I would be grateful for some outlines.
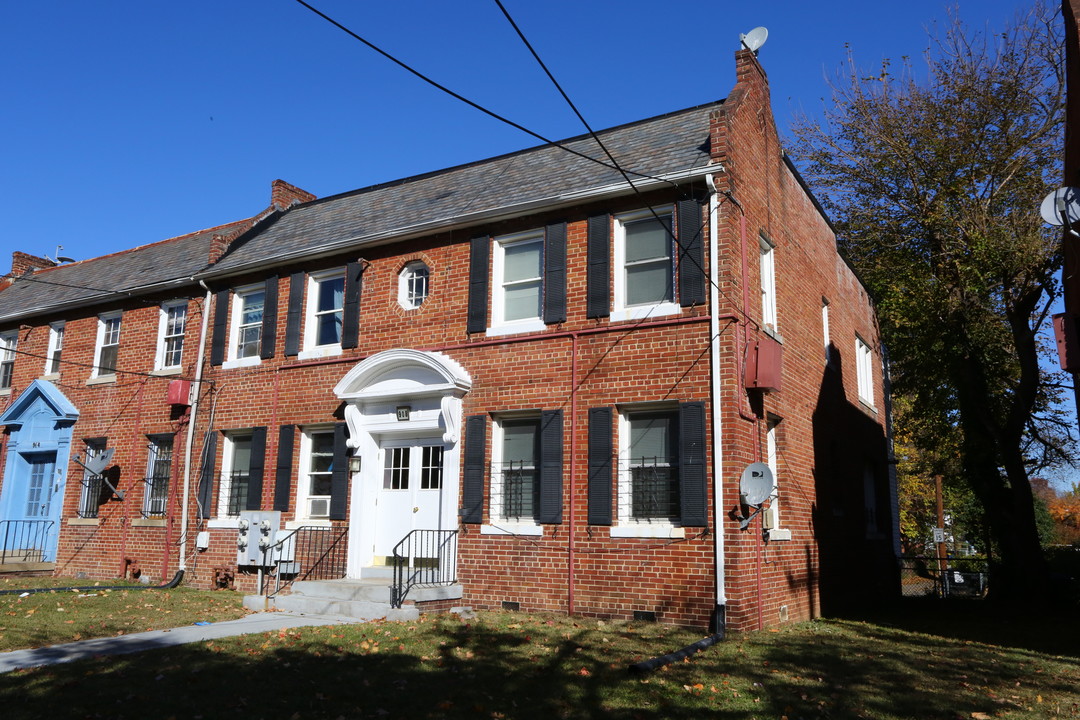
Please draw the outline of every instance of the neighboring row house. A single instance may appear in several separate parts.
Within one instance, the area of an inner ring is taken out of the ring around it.
[[[319,535],[347,578],[383,577],[396,552],[419,571],[432,564],[451,574],[451,587],[425,607],[505,607],[750,628],[812,617],[852,595],[895,590],[896,484],[889,471],[884,356],[870,299],[838,251],[829,223],[778,145],[765,75],[751,51],[738,52],[738,83],[726,100],[602,131],[599,136],[634,183],[606,163],[595,139],[582,137],[319,200],[278,180],[269,210],[243,222],[61,267],[18,253],[0,299],[0,423],[5,424],[0,522],[44,534],[37,557],[65,575],[167,577],[180,566],[195,585],[255,589],[258,578],[310,567],[317,557],[296,547],[256,566],[238,557],[237,537],[259,538],[251,513],[273,526],[270,539]],[[767,463],[776,479],[764,511],[748,522],[739,489],[744,468]],[[399,544],[423,536],[433,543],[424,549]]]

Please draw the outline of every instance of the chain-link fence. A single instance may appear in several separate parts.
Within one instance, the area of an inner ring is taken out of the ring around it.
[[[906,597],[918,597],[931,596],[945,598],[951,597],[980,598],[986,595],[988,584],[988,564],[985,558],[975,557],[952,557],[941,559],[934,557],[908,557],[900,557],[900,570],[902,594]]]

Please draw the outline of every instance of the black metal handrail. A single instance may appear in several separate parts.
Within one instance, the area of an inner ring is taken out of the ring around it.
[[[0,524],[0,563],[15,562],[40,562],[44,556],[47,540],[55,524],[54,520],[2,520]]]
[[[902,556],[898,558],[901,580],[902,594],[907,597],[918,596],[935,596],[941,598],[961,597],[972,598],[985,597],[989,583],[989,563],[985,558],[976,556],[949,556],[942,558],[931,556]]]
[[[412,530],[393,548],[394,583],[391,588],[391,606],[399,609],[412,587],[448,585],[456,582],[456,550],[458,530]]]
[[[295,581],[340,579],[346,576],[347,546],[348,526],[303,526],[290,531],[267,550],[267,554],[275,566],[275,586],[273,592],[268,593],[268,597],[272,597],[288,587]],[[259,588],[262,593],[267,588]]]

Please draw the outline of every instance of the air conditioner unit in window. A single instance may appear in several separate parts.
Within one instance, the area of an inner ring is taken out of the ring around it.
[[[308,498],[308,512],[307,514],[309,518],[327,518],[329,515],[329,508],[330,498]]]

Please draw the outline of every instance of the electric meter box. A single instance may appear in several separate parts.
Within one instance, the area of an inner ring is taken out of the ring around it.
[[[269,566],[273,564],[273,555],[270,551],[276,542],[281,519],[281,511],[242,511],[239,515],[237,543],[237,566]]]

